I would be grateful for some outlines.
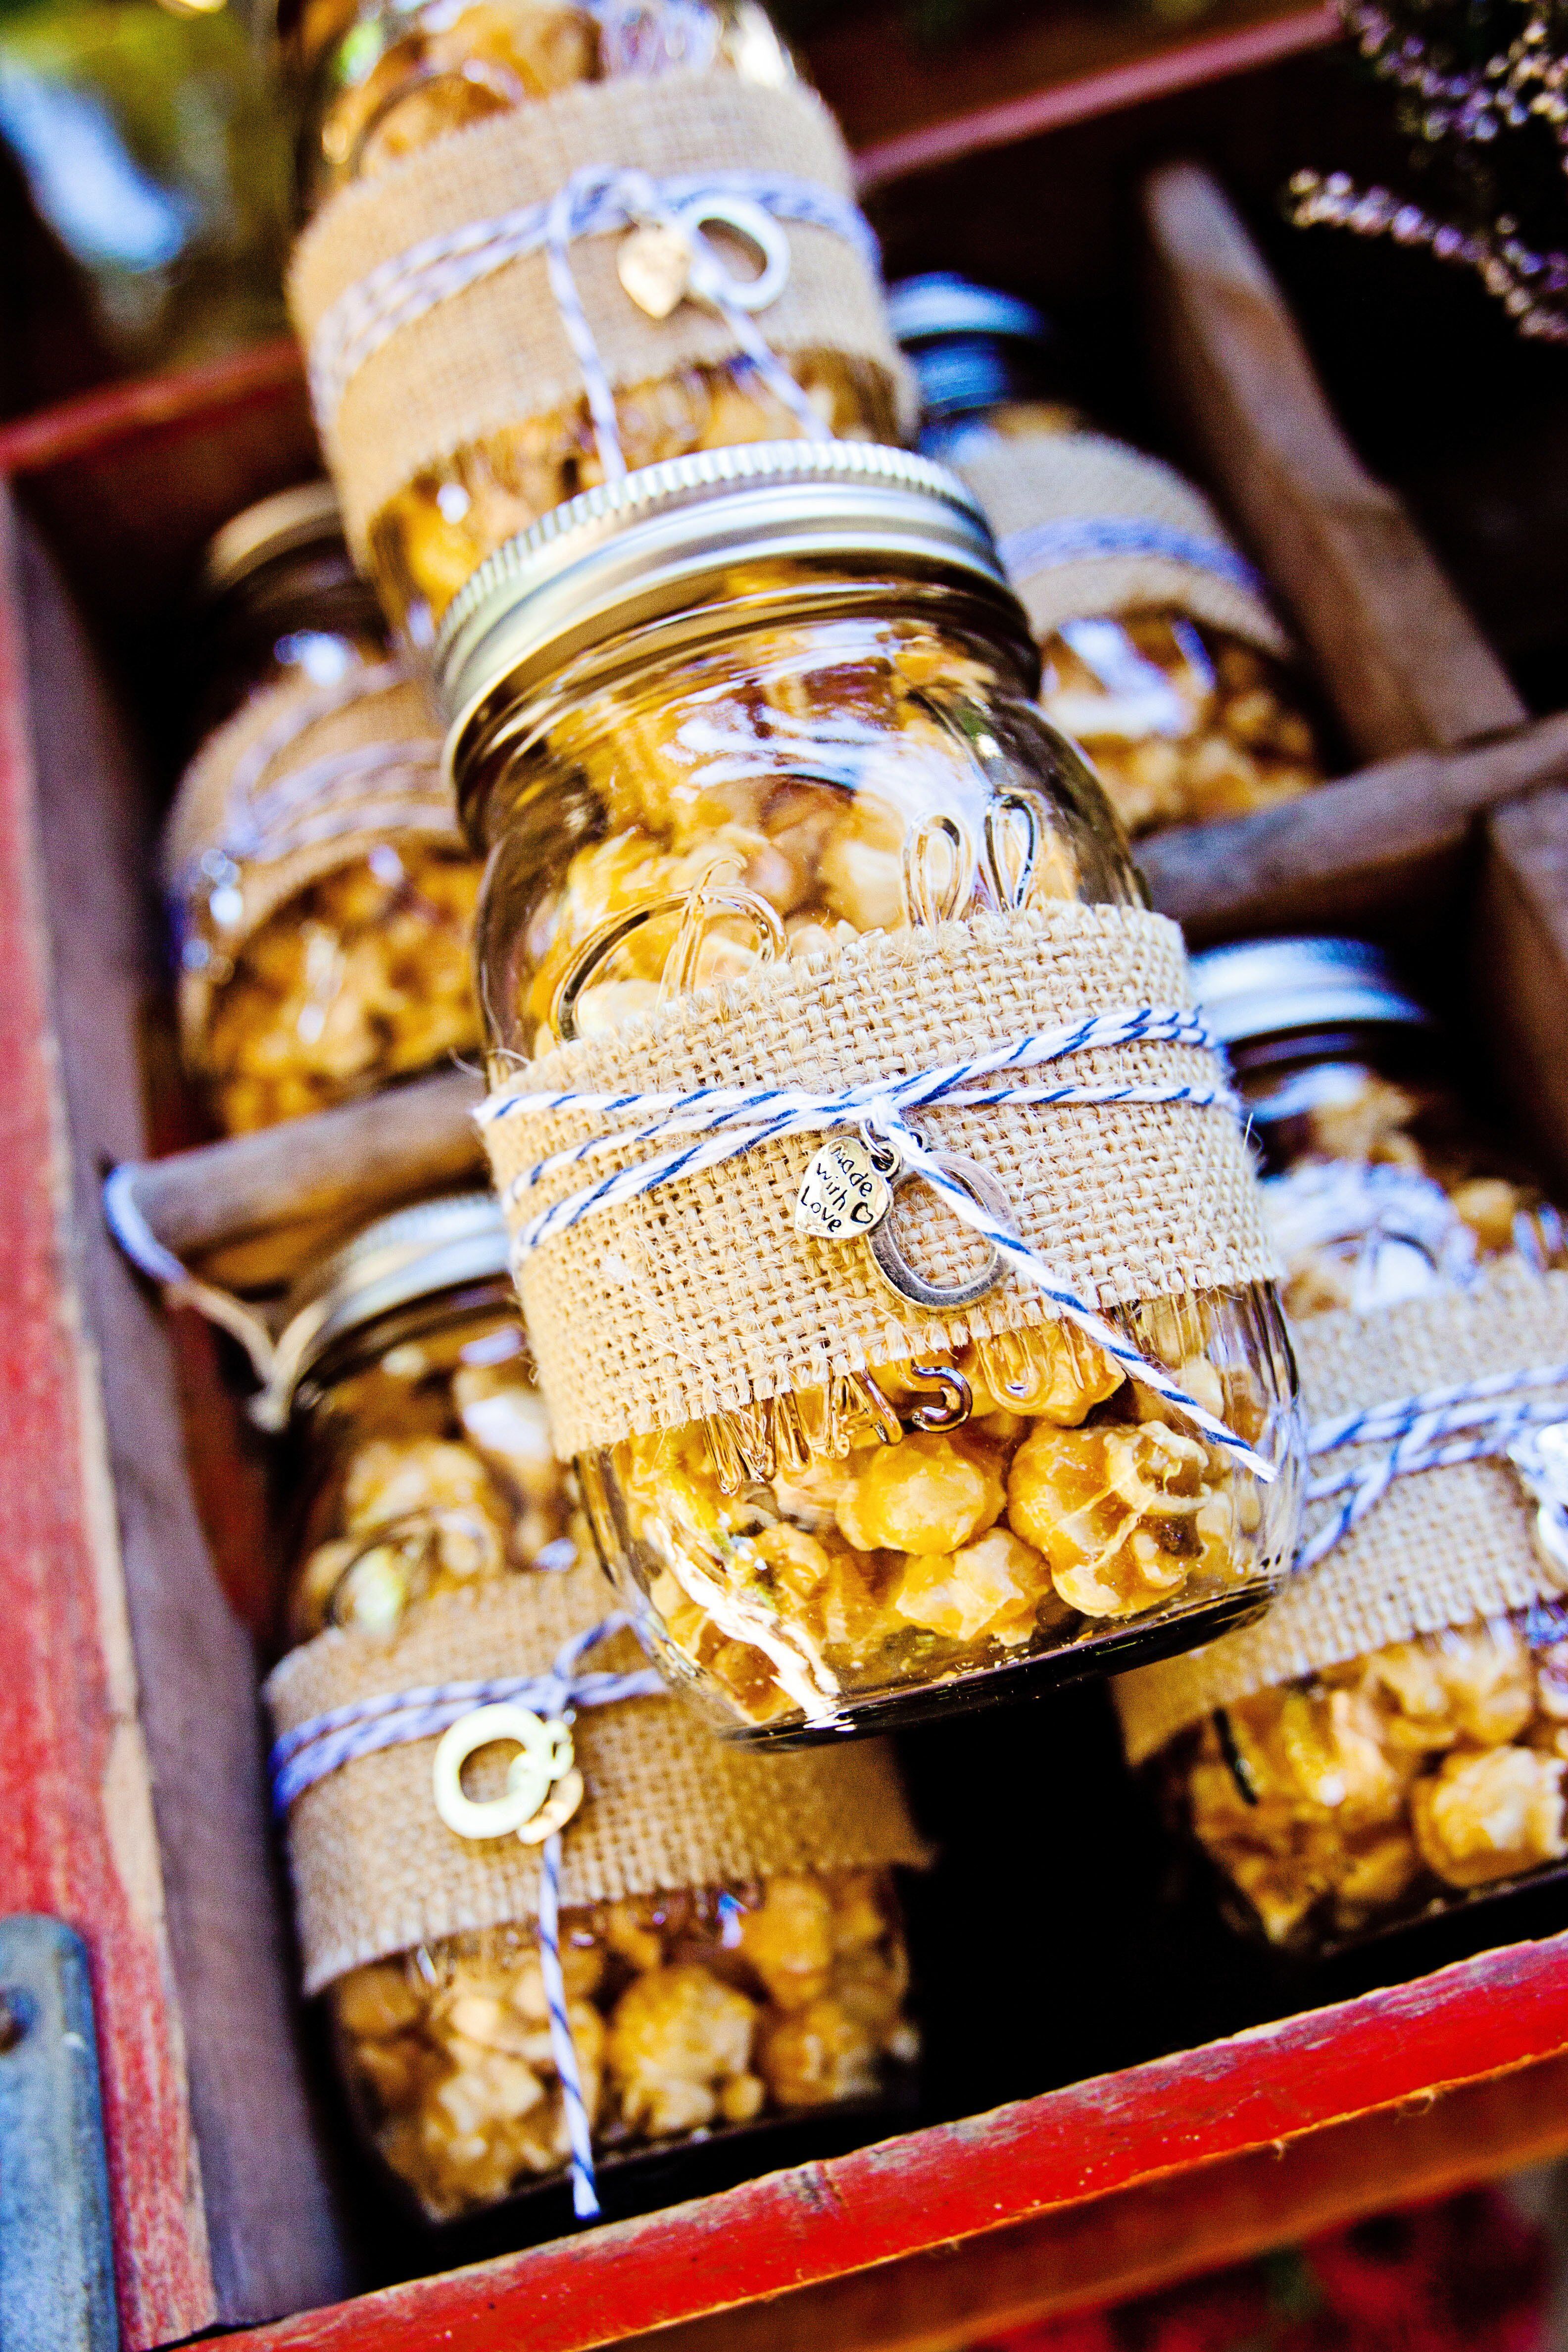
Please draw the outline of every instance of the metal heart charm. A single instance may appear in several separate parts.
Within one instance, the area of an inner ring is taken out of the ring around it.
[[[634,228],[620,243],[616,258],[617,273],[625,291],[646,315],[658,321],[669,317],[684,299],[691,284],[692,249],[689,240],[677,227],[655,222]]]
[[[891,1205],[891,1189],[865,1143],[854,1137],[842,1137],[823,1145],[813,1157],[801,1185],[795,1212],[795,1230],[805,1238],[846,1244],[869,1235],[887,1218]]]

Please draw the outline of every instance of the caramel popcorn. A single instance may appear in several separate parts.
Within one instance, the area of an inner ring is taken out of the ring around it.
[[[429,842],[400,841],[315,881],[269,915],[237,950],[229,973],[216,985],[199,1064],[219,1121],[226,1132],[249,1131],[328,1106],[477,1045],[480,1033],[468,957],[479,868],[469,858]]]
[[[1244,815],[1298,797],[1324,780],[1310,723],[1280,692],[1275,664],[1250,647],[1176,615],[1148,614],[1074,624],[1046,641],[1041,704],[1049,718],[1085,746],[1117,814],[1131,836],[1171,826]]]
[[[658,5],[638,10],[636,29],[617,34],[594,10],[540,0],[479,0],[456,11],[430,5],[396,17],[365,71],[343,45],[335,89],[319,126],[313,194],[317,201],[351,181],[379,176],[410,155],[479,121],[616,75],[717,67],[752,81],[781,84],[794,78],[789,59],[762,9],[748,5],[672,11],[668,34]],[[425,633],[485,556],[559,505],[605,479],[586,395],[541,415],[521,417],[460,446],[437,467],[416,478],[384,508],[371,530],[372,568],[391,619]],[[804,436],[806,429],[742,359],[718,365],[692,365],[616,390],[614,408],[624,460],[630,471],[698,450]],[[816,414],[820,435],[894,442],[900,436],[889,386],[880,373],[827,351],[806,351],[784,361]]]
[[[836,1691],[1005,1656],[1196,1593],[1222,1593],[1247,1573],[1247,1538],[1224,1455],[1149,1413],[1147,1400],[1081,1334],[1052,1325],[962,1350],[953,1362],[971,1387],[972,1412],[955,1429],[902,1433],[896,1405],[919,1394],[904,1366],[881,1367],[862,1381],[836,1419],[825,1391],[791,1401],[812,1447],[802,1470],[750,1463],[721,1423],[629,1439],[615,1451],[635,1534],[657,1566],[648,1591],[664,1633],[678,1654],[715,1677],[751,1719],[764,1723],[794,1705],[811,1710]],[[1247,1422],[1246,1393],[1229,1397],[1202,1360],[1181,1360],[1179,1377],[1208,1404]],[[997,1403],[997,1394],[1026,1401],[1017,1412]]]
[[[1520,1624],[1504,1619],[1393,1644],[1304,1683],[1262,1692],[1210,1718],[1193,1742],[1185,1785],[1193,1827],[1205,1848],[1251,1906],[1270,1941],[1288,1945],[1308,1935],[1344,1936],[1442,1894],[1514,1879],[1568,1855],[1552,1652],[1531,1653]]]
[[[596,2149],[601,2152],[866,2096],[876,2090],[886,2062],[913,2057],[916,2038],[902,2012],[909,1971],[889,1882],[879,1873],[784,1877],[760,1886],[644,1897],[564,1914],[560,1941],[569,2017]],[[570,2153],[537,1949],[528,1932],[502,1928],[351,1971],[331,1990],[334,2022],[351,2083],[381,2152],[434,2219],[447,2219],[563,2167]]]
[[[695,989],[713,992],[784,958],[838,955],[847,941],[1079,898],[1116,903],[1125,852],[1071,747],[1045,737],[1005,655],[914,614],[855,608],[784,625],[760,616],[740,664],[731,645],[592,680],[540,716],[534,776],[502,817],[486,891],[487,1004],[495,1077],[569,1041],[636,1025]],[[1144,1616],[1226,1603],[1271,1559],[1252,1482],[1151,1402],[1107,1352],[1062,1322],[932,1352],[927,1366],[886,1363],[675,1428],[645,1430],[595,1457],[584,1478],[603,1555],[649,1605],[647,1629],[674,1682],[700,1690],[721,1722],[789,1730],[798,1717],[820,1725],[856,1695],[924,1685],[1053,1654]],[[1257,1325],[1234,1294],[1131,1309],[1137,1342],[1241,1434],[1274,1443],[1262,1387],[1210,1363],[1257,1364]],[[538,852],[556,809],[580,811],[543,879]]]
[[[590,1543],[574,1510],[568,1479],[550,1451],[548,1426],[516,1321],[505,1312],[476,1329],[471,1318],[452,1330],[387,1349],[373,1365],[337,1382],[320,1410],[331,1466],[307,1517],[310,1536],[289,1606],[291,1635],[302,1642],[331,1623],[390,1634],[415,1601],[530,1564],[552,1542]]]

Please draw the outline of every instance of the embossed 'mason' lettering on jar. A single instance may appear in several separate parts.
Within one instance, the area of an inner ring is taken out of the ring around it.
[[[1037,659],[972,498],[942,468],[893,449],[785,443],[671,463],[583,498],[493,558],[455,604],[438,651],[453,770],[470,836],[489,852],[477,937],[493,1093],[483,1115],[557,1440],[574,1458],[600,1547],[668,1672],[736,1738],[797,1741],[978,1699],[1189,1642],[1261,1606],[1289,1554],[1296,1516],[1294,1391],[1247,1158],[1215,1059],[1189,1024],[1180,935],[1145,909],[1123,838],[1089,768],[1031,705]]]

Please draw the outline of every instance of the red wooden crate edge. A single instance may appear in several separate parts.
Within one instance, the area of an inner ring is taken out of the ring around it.
[[[511,2352],[525,2336],[531,2352],[576,2352],[835,2278],[1325,2128],[1530,2066],[1568,2050],[1568,1935],[1488,1953],[1411,1983],[1246,2031],[1229,2039],[748,2183],[712,2197],[218,2340],[242,2352]]]

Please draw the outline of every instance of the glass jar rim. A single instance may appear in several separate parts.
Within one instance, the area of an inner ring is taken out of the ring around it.
[[[967,590],[994,605],[1008,636],[1031,646],[1026,619],[1007,583],[982,508],[956,474],[914,453],[867,442],[746,444],[668,460],[578,495],[493,552],[465,583],[445,617],[434,654],[437,698],[449,724],[447,770],[460,778],[498,717],[584,652],[637,627],[733,597],[736,572],[782,563],[865,570]]]
[[[348,1337],[402,1307],[510,1275],[510,1239],[500,1204],[491,1193],[473,1192],[426,1201],[373,1221],[342,1246],[307,1269],[289,1297],[267,1388],[251,1404],[252,1417],[269,1429],[284,1428],[305,1379]]]
[[[343,527],[338,499],[331,482],[320,479],[293,486],[249,505],[225,523],[207,543],[203,559],[198,589],[204,599],[212,602],[231,594],[265,566],[282,556],[310,548],[343,545]]]

